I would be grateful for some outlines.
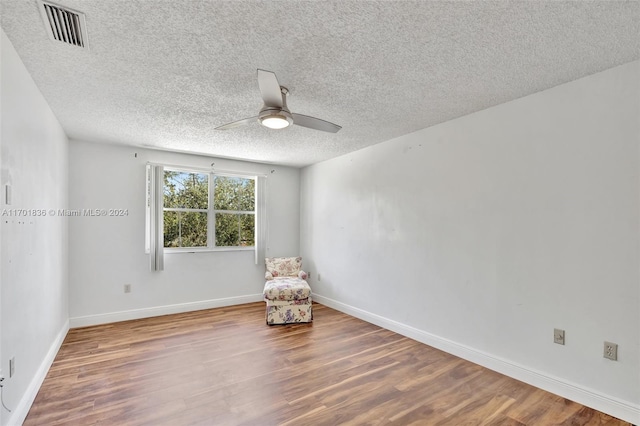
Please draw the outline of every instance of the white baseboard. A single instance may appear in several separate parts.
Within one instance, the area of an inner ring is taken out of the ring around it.
[[[536,387],[563,397],[634,424],[640,425],[640,406],[629,402],[618,399],[550,375],[518,364],[432,334],[326,297],[313,293],[312,297],[314,301],[368,322],[379,326],[477,364]]]
[[[22,425],[43,382],[69,330],[69,321],[67,320],[63,325],[42,362],[39,367],[26,390],[15,409],[11,412],[6,424],[11,426],[16,425]]]
[[[123,311],[70,318],[69,323],[70,327],[74,328],[137,319],[192,311],[222,307],[255,302],[264,301],[262,293],[250,295],[226,298],[184,303],[161,306]]]

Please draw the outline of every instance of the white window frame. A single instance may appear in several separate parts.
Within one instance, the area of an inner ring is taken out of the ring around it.
[[[208,238],[208,243],[210,240],[213,249],[251,250],[255,250],[257,242],[257,219],[258,181],[257,176],[241,176],[233,174],[211,172],[209,175],[210,183],[213,179],[214,183],[209,185],[209,199],[214,201],[215,187],[215,176],[246,179],[250,179],[254,181],[254,210],[250,211],[230,210],[215,210],[211,207],[207,223],[213,225],[207,228],[211,234]],[[215,217],[216,213],[241,215],[242,214],[249,214],[254,216],[254,246],[215,246]],[[210,208],[212,203],[210,202]]]
[[[175,172],[205,174],[208,176],[208,209],[174,208],[166,208],[163,204],[162,212],[169,211],[200,212],[207,212],[207,247],[164,247],[164,253],[186,253],[220,251],[255,251],[257,242],[257,220],[258,180],[256,175],[250,175],[239,173],[231,173],[211,171],[179,166],[170,166],[168,165],[164,167],[164,171],[171,171]],[[215,178],[217,176],[246,179],[250,179],[254,181],[254,211],[219,210],[214,210]],[[240,214],[250,214],[254,215],[254,246],[215,246],[215,213]],[[164,180],[162,184],[164,186]]]

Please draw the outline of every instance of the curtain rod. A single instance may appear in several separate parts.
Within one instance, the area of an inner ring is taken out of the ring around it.
[[[254,176],[268,178],[268,174],[264,173],[260,173],[243,171],[223,169],[219,169],[214,167],[215,162],[211,164],[210,168],[198,166],[178,165],[174,164],[162,163],[147,161],[146,165],[161,166],[168,168],[185,169],[183,170],[200,171],[211,172],[216,173],[237,175]],[[275,169],[271,169],[270,174],[275,173]]]

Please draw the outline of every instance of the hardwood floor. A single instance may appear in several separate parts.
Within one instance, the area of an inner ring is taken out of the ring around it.
[[[251,304],[193,312],[70,330],[37,396],[24,425],[340,425],[389,424],[400,425],[628,425],[622,421],[522,383],[399,335],[318,304],[314,304],[314,323],[271,327],[265,325],[263,303]]]

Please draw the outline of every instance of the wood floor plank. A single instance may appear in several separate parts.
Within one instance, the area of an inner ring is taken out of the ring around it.
[[[264,303],[248,304],[69,330],[25,421],[24,425],[169,425],[384,425],[503,425],[507,426],[542,425],[620,426],[628,423],[509,378],[392,332],[318,304],[314,304],[314,323],[271,327],[264,324]]]

